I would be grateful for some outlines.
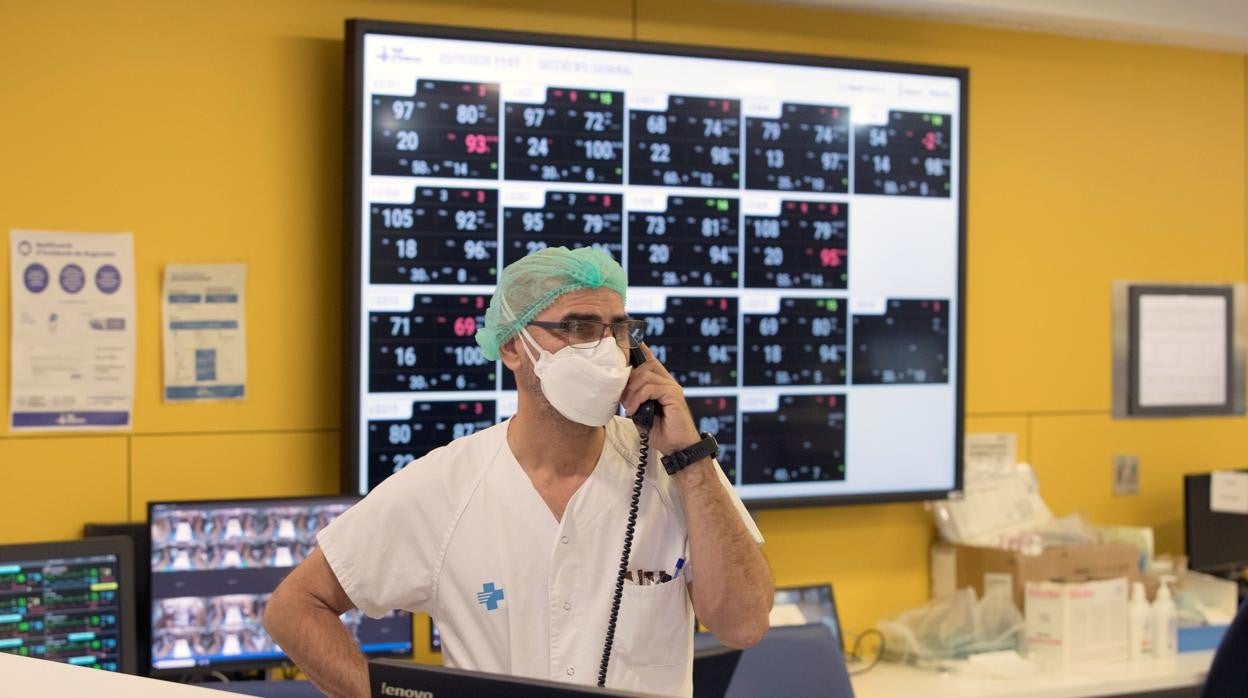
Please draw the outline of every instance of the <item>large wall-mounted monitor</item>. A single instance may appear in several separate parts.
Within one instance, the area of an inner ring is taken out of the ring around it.
[[[516,409],[515,383],[501,364],[485,360],[473,339],[503,265],[547,246],[596,246],[619,260],[629,276],[628,313],[646,322],[646,341],[685,388],[700,429],[717,434],[721,464],[747,504],[759,506],[917,499],[942,496],[960,487],[963,362],[967,73],[964,69],[620,41],[354,21],[347,24],[347,74],[345,487],[361,494],[436,446],[504,420]]]
[[[262,626],[263,613],[269,597],[283,578],[316,547],[316,533],[360,499],[356,496],[149,503],[149,523],[151,531],[151,672],[157,676],[276,666],[288,660]],[[356,609],[343,615],[343,621],[367,656],[408,655],[412,652],[412,620],[409,613],[396,611],[381,619],[370,619]]]
[[[134,564],[130,539],[114,536],[72,541],[0,546],[0,652],[131,674],[136,672],[136,628]]]

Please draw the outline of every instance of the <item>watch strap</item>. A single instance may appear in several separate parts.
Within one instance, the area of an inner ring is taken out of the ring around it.
[[[713,458],[718,455],[718,443],[710,433],[700,432],[702,439],[697,443],[689,447],[662,457],[661,462],[669,475],[673,475],[691,464],[709,456]]]

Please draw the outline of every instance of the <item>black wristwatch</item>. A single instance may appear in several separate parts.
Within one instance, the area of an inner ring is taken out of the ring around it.
[[[717,456],[719,450],[717,441],[710,433],[701,432],[701,441],[687,448],[665,456],[660,460],[669,475],[673,475],[691,464],[709,456],[713,458]]]

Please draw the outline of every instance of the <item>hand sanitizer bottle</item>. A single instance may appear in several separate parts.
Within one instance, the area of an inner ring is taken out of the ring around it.
[[[1153,645],[1156,656],[1161,657],[1173,656],[1177,654],[1177,611],[1167,582],[1164,577],[1152,606],[1152,619],[1154,635]]]
[[[1152,654],[1154,637],[1152,622],[1152,611],[1147,600],[1145,588],[1143,582],[1137,581],[1133,582],[1131,597],[1128,609],[1129,629],[1128,633],[1130,654],[1130,659],[1139,659]]]

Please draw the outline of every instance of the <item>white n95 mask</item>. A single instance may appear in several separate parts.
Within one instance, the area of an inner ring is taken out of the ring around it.
[[[534,370],[539,379],[542,392],[548,402],[562,415],[571,421],[588,426],[604,426],[618,413],[620,397],[629,377],[631,370],[623,353],[614,339],[605,336],[592,350],[568,346],[553,354],[542,348],[525,329],[521,329],[522,343],[534,364]],[[528,344],[539,352],[535,357]]]

